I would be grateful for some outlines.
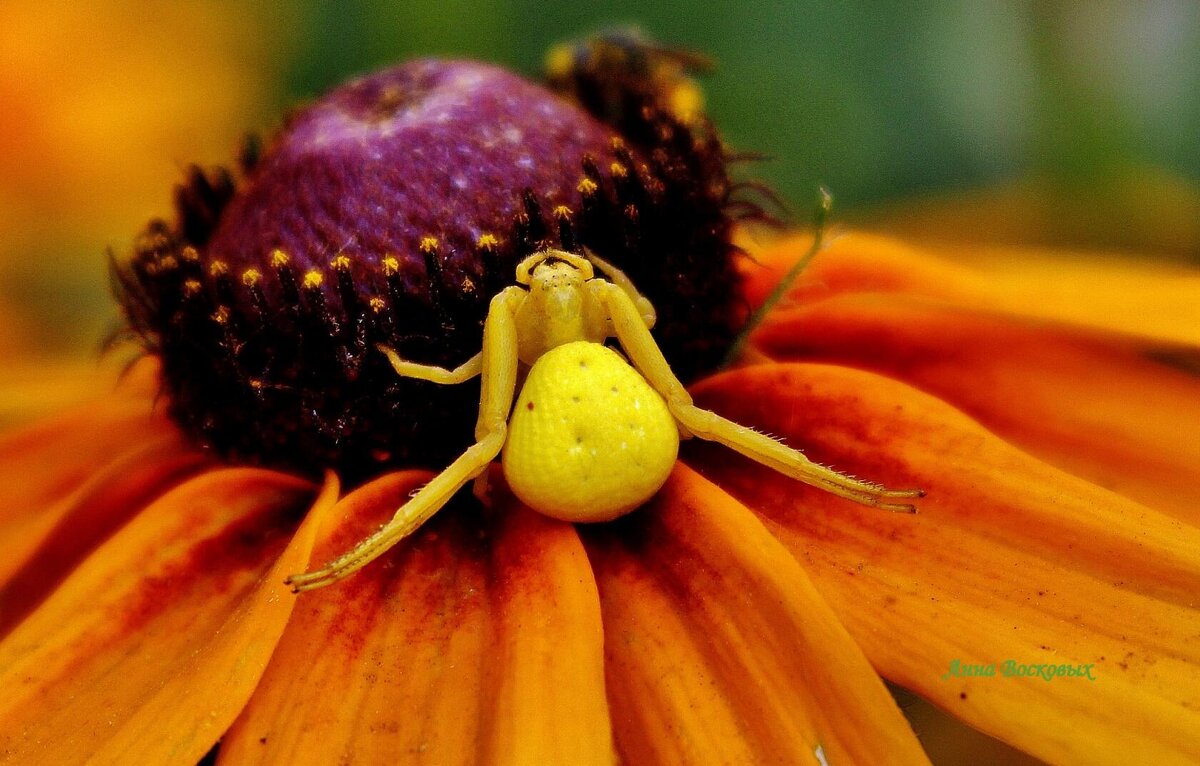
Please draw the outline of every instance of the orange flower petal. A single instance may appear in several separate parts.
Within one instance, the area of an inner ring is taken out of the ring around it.
[[[492,741],[486,762],[520,764],[615,764],[604,676],[604,637],[598,593],[588,558],[573,526],[540,515],[510,498],[497,521],[492,567],[496,593],[493,599],[497,615],[496,664],[505,670],[496,681],[491,715]]]
[[[49,593],[83,557],[124,523],[165,491],[200,468],[206,458],[171,434],[162,439],[126,452],[61,501],[40,513],[27,515],[0,527],[0,535],[5,541],[5,554],[0,560],[0,635],[6,633]]]
[[[297,479],[261,470],[231,469],[207,473],[165,494],[106,542],[0,645],[0,760],[12,763],[196,763],[230,725],[251,694],[295,603],[286,593],[282,577],[307,565],[314,532],[336,493],[336,485],[328,486],[307,521],[292,535],[297,512],[311,494],[311,486]]]
[[[1037,317],[1042,317],[1136,334],[1167,342],[1200,345],[1200,270],[1192,266],[1160,262],[1147,258],[1125,258],[1085,252],[1006,248],[971,248],[957,255],[979,276],[979,289],[990,295],[989,307]]]
[[[963,307],[994,310],[1135,334],[1169,343],[1200,345],[1200,272],[1196,268],[1106,256],[1031,249],[963,248],[952,262],[937,258],[908,244],[868,234],[854,233],[834,238],[813,260],[791,288],[785,306],[805,304],[849,292],[904,293],[947,301]],[[788,269],[807,250],[812,237],[793,237],[755,253],[755,262],[744,265],[747,299],[755,306],[761,303]]]
[[[502,511],[491,539],[465,506],[449,507],[380,562],[329,588],[303,594],[258,692],[221,746],[222,763],[277,763],[612,763],[613,759],[603,682],[602,637],[595,586],[580,542],[570,525],[549,521],[509,503]],[[320,562],[345,551],[387,518],[428,475],[411,472],[389,475],[352,493],[336,507],[337,524],[313,556]]]
[[[0,371],[0,428],[7,428],[45,416],[60,413],[69,407],[95,397],[97,391],[112,385],[112,377],[103,373],[94,360],[31,359],[29,354],[21,356],[4,354],[3,341],[0,341],[0,358],[4,363]],[[12,331],[8,326],[8,319],[0,312],[0,326],[4,326],[7,333]]]
[[[139,445],[175,431],[162,415],[152,414],[150,400],[144,396],[142,372],[148,367],[139,366],[130,377],[136,380],[125,381],[117,392],[52,419],[46,420],[0,437],[0,533],[7,539],[7,525],[22,522],[72,492],[132,445]]]
[[[707,382],[698,391],[700,402],[740,422],[767,430],[806,450],[814,460],[897,486],[921,486],[928,491],[917,516],[895,515],[853,505],[708,447],[693,452],[708,474],[761,514],[810,575],[876,667],[890,679],[916,691],[975,726],[1053,763],[1185,763],[1200,759],[1200,614],[1195,605],[1200,583],[1200,530],[1057,470],[1007,445],[949,406],[897,382],[867,373],[817,365],[779,365],[748,368]],[[1090,666],[1095,679],[1003,676],[1005,661],[1021,665]],[[995,664],[996,677],[960,678],[950,672],[955,661],[966,664]]]
[[[974,293],[980,289],[979,280],[969,269],[924,255],[907,243],[856,232],[830,238],[789,289],[784,306],[811,302],[847,292],[901,292],[951,299]],[[752,307],[760,306],[796,261],[806,253],[812,241],[812,236],[787,237],[776,244],[753,252],[753,261],[742,261],[744,295]]]
[[[601,594],[608,658],[608,684],[618,748],[627,763],[823,763],[927,763],[910,729],[881,681],[792,557],[744,507],[687,468],[679,466],[653,503],[621,523],[588,530],[587,541]]]
[[[1109,332],[1028,320],[906,296],[848,294],[780,312],[754,336],[757,348],[779,359],[823,361],[872,370],[906,381],[957,406],[995,431],[1035,454],[1088,479],[1193,522],[1200,522],[1200,440],[1181,424],[1200,423],[1200,372],[1185,369],[1169,348]]]

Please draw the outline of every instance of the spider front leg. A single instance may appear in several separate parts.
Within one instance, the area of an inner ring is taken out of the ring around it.
[[[285,581],[297,593],[330,585],[352,574],[381,555],[401,540],[410,535],[439,510],[468,482],[485,471],[502,449],[507,435],[507,420],[515,392],[518,356],[515,312],[526,295],[524,290],[512,286],[492,299],[484,329],[483,346],[481,353],[482,395],[475,433],[476,443],[411,497],[381,529],[320,570],[291,576]],[[425,368],[452,375],[456,372],[437,368]]]
[[[785,475],[858,503],[891,511],[911,513],[917,511],[911,503],[888,502],[892,499],[919,498],[925,494],[920,490],[894,490],[847,476],[813,462],[799,452],[765,435],[721,417],[713,412],[696,407],[686,389],[675,376],[650,333],[635,304],[622,289],[610,285],[603,289],[603,302],[608,311],[618,339],[633,364],[656,390],[664,396],[671,412],[688,432],[697,437],[722,444]]]
[[[452,370],[441,367],[412,362],[404,359],[393,349],[381,344],[376,347],[386,355],[396,373],[401,376],[431,382],[442,385],[455,385],[463,383],[482,373],[483,351],[478,353]],[[488,475],[486,471],[479,474],[474,487],[474,494],[482,501],[486,500]]]
[[[385,354],[396,372],[400,376],[423,380],[443,385],[453,385],[462,383],[482,373],[483,352],[478,353],[453,370],[435,366],[416,363],[405,360],[393,349],[384,345],[378,345],[378,350]]]

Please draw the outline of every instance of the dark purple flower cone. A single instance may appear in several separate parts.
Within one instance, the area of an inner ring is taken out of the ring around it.
[[[473,63],[426,60],[409,63],[345,85],[295,116],[254,175],[248,189],[230,203],[208,247],[209,257],[226,261],[232,269],[261,268],[266,255],[277,247],[292,256],[297,270],[327,270],[336,254],[349,256],[352,278],[363,300],[385,292],[380,261],[389,253],[404,259],[402,269],[407,283],[424,291],[427,283],[420,241],[434,237],[448,288],[470,293],[463,281],[478,285],[484,267],[475,251],[480,236],[510,237],[513,218],[521,207],[521,190],[530,189],[547,214],[557,205],[577,205],[583,155],[607,155],[613,131],[526,81],[497,68]],[[330,289],[326,298],[337,303],[336,291]]]
[[[479,382],[449,387],[398,378],[376,346],[388,345],[414,361],[454,367],[479,350],[488,300],[512,281],[517,260],[544,247],[593,251],[626,270],[660,312],[656,335],[678,373],[686,379],[713,367],[731,337],[737,314],[727,209],[729,190],[721,146],[706,123],[685,125],[660,107],[662,85],[631,66],[617,72],[580,65],[558,95],[499,69],[477,63],[425,60],[405,64],[346,84],[294,115],[260,159],[248,154],[239,188],[225,171],[193,172],[177,192],[178,217],[173,226],[154,221],[142,236],[129,266],[118,269],[122,299],[131,323],[162,361],[173,415],[187,431],[228,458],[316,473],[333,467],[352,483],[395,466],[442,466],[470,441],[478,403]]]

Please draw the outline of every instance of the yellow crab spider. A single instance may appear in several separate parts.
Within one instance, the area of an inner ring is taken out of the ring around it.
[[[385,526],[322,569],[287,578],[295,593],[326,586],[349,576],[419,528],[473,478],[485,479],[487,468],[501,452],[505,479],[518,499],[545,515],[574,523],[613,520],[645,502],[664,484],[674,464],[681,435],[718,442],[783,474],[858,503],[899,512],[914,512],[914,506],[889,500],[921,497],[920,490],[892,490],[853,478],[809,461],[802,453],[760,433],[695,406],[650,334],[655,311],[623,272],[590,253],[585,257],[549,248],[527,257],[516,268],[516,283],[493,297],[485,323],[481,352],[453,370],[405,361],[390,348],[380,347],[399,375],[451,386],[482,375],[482,390],[474,444],[410,498]],[[514,405],[520,362],[531,367]],[[603,343],[615,336],[629,361]]]

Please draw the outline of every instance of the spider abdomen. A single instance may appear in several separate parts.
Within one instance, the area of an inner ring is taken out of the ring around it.
[[[563,344],[543,354],[531,369],[512,412],[503,458],[504,475],[513,492],[527,505],[548,516],[574,522],[606,521],[623,515],[649,499],[664,483],[676,460],[679,442],[678,428],[662,397],[615,351],[597,343],[581,341]]]

